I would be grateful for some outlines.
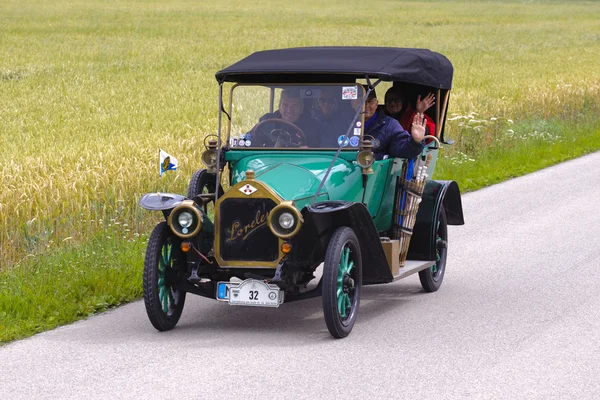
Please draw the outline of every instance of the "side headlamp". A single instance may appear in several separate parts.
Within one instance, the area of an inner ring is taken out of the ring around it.
[[[201,156],[201,161],[206,165],[207,169],[208,172],[212,173],[216,172],[217,160],[217,152],[216,150],[208,149],[203,152]]]
[[[369,175],[375,173],[371,167],[375,160],[375,156],[372,150],[372,144],[371,140],[363,139],[360,144],[361,151],[357,154],[357,164],[363,168],[363,175]]]
[[[201,157],[201,161],[205,164],[207,168],[207,172],[212,173],[216,173],[216,168],[218,164],[217,141],[213,139],[209,139],[207,143],[205,138],[205,144],[206,150],[202,153]]]
[[[363,150],[358,153],[357,158],[357,164],[363,168],[367,168],[371,167],[375,160],[374,154],[373,154],[371,150]]]

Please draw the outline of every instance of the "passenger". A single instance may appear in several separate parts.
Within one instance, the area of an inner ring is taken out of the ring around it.
[[[403,109],[406,102],[404,97],[400,90],[393,87],[386,91],[385,98],[384,108],[385,114],[399,121],[401,118]]]
[[[376,159],[382,159],[386,154],[391,157],[410,158],[414,158],[423,150],[424,146],[423,138],[425,134],[426,125],[422,114],[418,114],[413,120],[410,133],[404,130],[397,120],[386,115],[383,110],[378,110],[378,102],[374,89],[369,94],[365,104],[364,119],[364,134],[372,136],[379,141],[378,146],[373,148]]]
[[[419,95],[416,102],[416,110],[412,108],[411,104],[406,99],[398,87],[392,87],[385,93],[385,113],[395,119],[399,121],[402,127],[407,127],[411,126],[414,117],[418,114],[424,115],[426,120],[427,135],[435,135],[436,133],[434,121],[430,117],[425,114],[425,111],[435,104],[435,97],[431,92],[424,98],[422,100],[420,95]]]
[[[252,146],[261,147],[265,146],[269,147],[273,145],[275,141],[271,137],[271,133],[276,133],[280,136],[282,141],[289,141],[294,145],[301,147],[318,147],[320,140],[320,124],[315,120],[310,117],[309,113],[304,113],[304,105],[299,90],[291,88],[285,88],[281,94],[278,110],[272,113],[267,113],[260,118],[259,122],[273,119],[273,121],[263,124],[259,127],[260,134],[256,134],[254,127],[249,133],[252,144]],[[279,122],[276,120],[282,120],[293,124],[301,130],[305,137],[303,138],[301,134],[290,125]]]
[[[338,92],[334,89],[326,89],[321,91],[320,95],[313,106],[312,115],[314,119],[320,122],[322,131],[320,142],[320,148],[327,148],[338,147],[338,137],[346,134],[353,117],[353,111],[348,105],[345,109],[338,101],[339,97],[341,100],[341,90],[338,97],[336,92]]]

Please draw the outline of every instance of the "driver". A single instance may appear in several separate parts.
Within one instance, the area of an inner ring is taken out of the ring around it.
[[[308,113],[304,113],[304,104],[298,89],[292,88],[285,88],[281,94],[279,104],[279,109],[273,113],[267,113],[260,118],[259,123],[268,120],[274,120],[263,124],[259,127],[258,133],[255,130],[256,126],[250,132],[252,142],[253,146],[264,147],[270,147],[276,144],[278,137],[281,143],[290,142],[295,146],[308,147],[319,147],[319,136],[321,125],[318,121],[312,119]],[[283,123],[277,120],[282,120],[295,126]]]

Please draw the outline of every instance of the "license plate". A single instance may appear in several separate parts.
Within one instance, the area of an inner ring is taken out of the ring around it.
[[[223,301],[227,301],[232,305],[254,306],[265,307],[277,307],[283,302],[284,294],[277,285],[272,284],[268,284],[262,281],[254,279],[248,279],[240,282],[219,282],[217,289],[217,299]]]

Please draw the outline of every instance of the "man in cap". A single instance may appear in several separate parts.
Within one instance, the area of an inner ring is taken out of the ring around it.
[[[413,158],[420,154],[425,145],[423,139],[425,135],[426,122],[422,114],[417,114],[413,120],[410,129],[410,133],[403,129],[399,122],[393,118],[387,116],[383,110],[378,110],[378,100],[374,89],[369,92],[365,105],[364,118],[364,134],[372,136],[375,140],[373,150],[377,159],[382,159],[386,154],[390,157],[409,158]]]

